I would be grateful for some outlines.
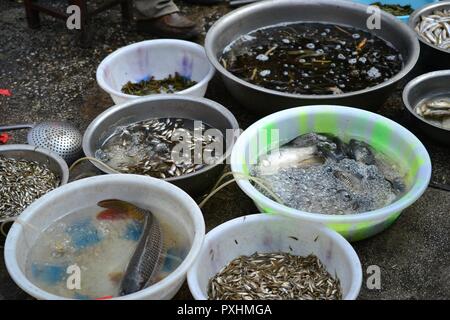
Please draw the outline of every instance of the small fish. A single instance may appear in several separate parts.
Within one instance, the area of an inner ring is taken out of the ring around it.
[[[437,99],[430,102],[426,104],[427,106],[428,107],[434,109],[446,109],[450,110],[450,98],[440,98],[442,99]]]
[[[426,41],[431,44],[439,47],[447,51],[450,47],[450,10],[443,10],[441,11],[436,11],[426,16],[421,16],[421,21],[417,24],[415,29],[418,34]]]
[[[353,159],[359,162],[361,162],[367,165],[371,165],[375,164],[375,158],[370,146],[366,143],[362,141],[351,139],[349,142],[349,156]]]
[[[161,254],[163,249],[163,238],[161,228],[159,222],[149,210],[145,210],[125,201],[113,199],[114,200],[105,200],[98,203],[100,207],[119,210],[121,212],[126,212],[129,216],[138,217],[143,217],[144,221],[144,225],[142,234],[121,281],[119,293],[121,296],[136,292],[152,284],[156,274],[159,270]]]
[[[421,114],[425,117],[435,118],[439,118],[450,117],[450,109],[448,110],[433,110],[427,109],[429,110],[426,110]]]
[[[416,113],[420,116],[427,120],[428,122],[441,127],[446,130],[450,130],[450,97],[445,97],[443,98],[438,98],[418,105],[415,109]]]
[[[392,188],[396,194],[401,194],[405,192],[406,190],[406,186],[402,179],[400,177],[396,177],[391,180],[386,179],[390,184]]]
[[[341,181],[346,188],[346,189],[351,191],[354,190],[360,190],[362,186],[361,183],[361,177],[355,175],[349,172],[342,171],[338,171],[338,170],[333,172],[333,176],[339,181]]]

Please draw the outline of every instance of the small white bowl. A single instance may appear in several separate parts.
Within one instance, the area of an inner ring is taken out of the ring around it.
[[[200,253],[196,261],[188,273],[188,284],[193,297],[198,300],[208,300],[208,281],[225,266],[234,259],[242,255],[250,255],[256,252],[264,253],[277,252],[287,252],[295,255],[304,256],[314,254],[319,258],[331,275],[337,275],[343,291],[343,299],[352,300],[357,299],[362,283],[362,270],[358,256],[348,241],[336,232],[323,226],[284,217],[270,216],[263,214],[256,214],[237,218],[226,222],[210,231],[206,236]]]
[[[175,94],[188,95],[202,97],[204,96],[209,82],[213,76],[215,71],[207,58],[203,47],[195,43],[187,41],[170,39],[160,39],[139,42],[126,46],[115,51],[106,57],[98,66],[96,76],[97,82],[102,89],[109,93],[115,104],[117,104],[141,97],[139,96],[125,94],[121,92],[122,86],[129,81],[136,82],[153,75],[156,79],[161,79],[166,77],[170,74],[174,75],[176,71],[181,75],[197,82],[197,84],[185,90],[180,91]]]
[[[189,241],[190,248],[183,262],[167,277],[151,286],[135,293],[116,298],[121,299],[153,300],[170,299],[175,295],[185,280],[186,274],[199,253],[204,239],[205,227],[203,216],[195,201],[179,188],[167,182],[158,179],[136,175],[112,174],[87,178],[68,184],[56,189],[37,200],[24,211],[20,217],[21,223],[15,222],[9,232],[6,240],[4,252],[5,262],[8,272],[17,285],[35,298],[45,300],[62,299],[66,298],[49,293],[34,285],[27,277],[24,271],[29,251],[36,241],[40,233],[56,220],[75,210],[90,207],[102,200],[115,198],[127,201],[150,210],[160,219],[173,226],[176,232],[184,233]],[[25,224],[30,224],[34,228],[25,228]]]

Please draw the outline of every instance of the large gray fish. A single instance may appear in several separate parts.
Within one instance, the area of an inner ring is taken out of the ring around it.
[[[276,174],[280,169],[305,167],[316,164],[322,164],[323,160],[316,155],[318,149],[314,146],[307,147],[282,147],[276,150],[272,150],[269,154],[265,155],[260,158],[259,169],[259,174],[263,175],[267,175]]]
[[[98,203],[99,206],[107,209],[109,215],[125,215],[138,220],[142,220],[144,224],[142,233],[139,240],[136,248],[131,258],[121,282],[119,293],[121,295],[127,295],[139,291],[153,283],[154,277],[159,270],[161,256],[163,249],[163,238],[161,228],[159,222],[154,216],[151,211],[143,209],[125,201],[113,199],[111,200],[105,200]]]
[[[336,161],[340,161],[347,157],[347,152],[348,152],[346,144],[337,137],[331,134],[327,133],[310,133],[299,136],[288,143],[288,145],[296,147],[303,147],[316,146],[318,155],[326,158],[330,158]]]

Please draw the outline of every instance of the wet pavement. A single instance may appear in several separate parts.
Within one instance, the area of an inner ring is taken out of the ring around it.
[[[92,48],[79,48],[76,33],[68,30],[63,21],[43,16],[41,29],[27,29],[23,5],[20,1],[0,0],[0,29],[2,33],[0,40],[0,88],[12,90],[12,97],[0,96],[0,124],[8,124],[60,120],[71,121],[83,131],[92,119],[113,104],[109,96],[98,87],[95,80],[96,67],[104,57],[119,47],[150,38],[136,33],[134,25],[125,26],[121,24],[120,12],[116,8],[94,18],[95,31]],[[404,212],[391,228],[376,236],[353,244],[362,262],[364,279],[359,299],[450,299],[450,192],[429,188],[422,198]],[[213,197],[203,210],[208,230],[229,219],[257,212],[256,206],[235,185],[231,185]],[[409,123],[401,101],[399,89],[378,112],[406,126],[418,135],[427,147],[433,161],[433,181],[439,183],[450,183],[450,149],[440,146],[424,137]],[[206,96],[222,104],[232,111],[243,129],[259,118],[248,113],[227,93],[219,77],[215,77],[210,85]],[[204,31],[220,16],[229,9],[225,6],[203,7],[186,5],[179,2],[184,11],[192,15]],[[1,251],[0,266],[0,299],[32,299],[15,285],[7,273]],[[381,268],[381,290],[369,290],[366,285],[367,276],[366,269],[374,264]],[[74,178],[97,173],[90,164],[83,163],[73,174]],[[179,299],[192,299],[186,284],[175,298]],[[25,143],[25,132],[13,132],[13,142]],[[59,2],[54,0],[44,0],[57,6]],[[0,237],[0,243],[3,247],[4,238]],[[197,41],[202,44],[203,36]]]

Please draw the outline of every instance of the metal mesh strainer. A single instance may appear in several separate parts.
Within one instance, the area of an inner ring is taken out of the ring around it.
[[[0,131],[24,129],[27,128],[31,128],[27,136],[28,143],[31,145],[40,147],[54,152],[62,157],[69,164],[76,160],[81,155],[82,149],[82,136],[80,131],[76,127],[69,123],[65,122],[45,122],[33,125],[25,124],[6,126],[0,126]]]

